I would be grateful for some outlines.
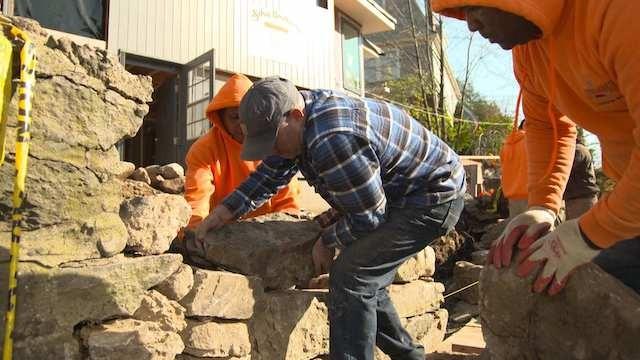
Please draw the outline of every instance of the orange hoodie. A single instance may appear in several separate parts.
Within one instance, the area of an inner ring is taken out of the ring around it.
[[[206,110],[206,114],[213,126],[206,134],[202,136],[191,146],[186,157],[187,170],[186,174],[185,197],[191,206],[193,211],[188,227],[193,229],[208,215],[211,210],[248,177],[254,171],[261,161],[243,161],[240,156],[242,144],[233,139],[223,126],[218,111],[225,108],[238,107],[242,98],[252,84],[248,78],[240,74],[236,74],[229,79],[212,100]],[[297,201],[300,191],[297,182],[293,181],[261,207],[245,216],[252,217],[274,212],[284,211],[296,213],[300,210]]]
[[[559,208],[574,154],[575,124],[565,116],[599,137],[602,149],[604,169],[607,174],[618,181],[615,189],[580,219],[581,228],[592,241],[605,249],[619,241],[640,235],[640,113],[640,48],[636,43],[640,28],[637,16],[640,11],[640,1],[618,0],[432,0],[433,9],[446,15],[464,19],[461,6],[486,6],[496,8],[522,16],[538,25],[543,32],[543,38],[515,48],[513,52],[515,73],[524,91],[523,107],[527,122],[525,126],[529,159],[529,204],[544,206],[555,210]]]

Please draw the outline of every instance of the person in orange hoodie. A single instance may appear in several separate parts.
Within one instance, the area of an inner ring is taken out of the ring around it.
[[[620,0],[432,0],[433,11],[468,21],[469,28],[505,49],[512,49],[516,77],[523,91],[523,107],[527,122],[525,127],[528,153],[529,210],[513,219],[491,248],[490,261],[497,267],[509,266],[515,244],[523,251],[518,258],[518,274],[524,277],[538,268],[542,268],[533,285],[534,291],[556,294],[563,288],[572,271],[591,260],[636,291],[640,292],[640,157],[640,50],[636,43],[640,28],[637,16],[640,11],[640,1]],[[563,223],[551,231],[571,169],[575,146],[576,126],[572,120],[600,138],[605,173],[617,181],[617,186],[611,193],[603,197],[583,216]]]
[[[502,170],[501,175],[502,193],[508,199],[509,213],[510,218],[517,216],[527,210],[528,197],[527,184],[528,180],[527,175],[527,157],[525,141],[525,132],[522,128],[524,121],[518,126],[516,117],[511,133],[505,138],[500,153],[500,162]]]
[[[192,207],[192,216],[187,227],[193,231],[209,213],[217,205],[255,170],[261,161],[245,161],[240,158],[244,136],[238,119],[238,109],[241,99],[253,83],[244,75],[236,74],[229,79],[212,100],[206,110],[206,114],[213,127],[193,144],[187,153],[186,160],[185,198]],[[284,212],[297,214],[299,210],[298,198],[300,193],[299,187],[294,180],[269,201],[259,208],[244,217],[248,218],[275,212]]]

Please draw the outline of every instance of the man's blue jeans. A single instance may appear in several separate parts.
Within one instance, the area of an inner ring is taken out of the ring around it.
[[[445,234],[454,227],[464,206],[464,199],[460,198],[449,202],[426,209],[389,209],[387,221],[373,232],[359,235],[357,240],[341,252],[333,264],[331,270],[329,299],[330,341],[330,360],[374,360],[374,344],[394,360],[424,360],[425,352],[422,346],[414,344],[411,337],[402,326],[398,315],[390,299],[386,288],[392,283],[398,267],[407,259],[426,247],[435,239]]]

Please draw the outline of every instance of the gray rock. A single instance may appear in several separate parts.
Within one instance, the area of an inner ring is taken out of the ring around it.
[[[453,285],[451,289],[452,292],[461,289],[478,281],[483,267],[482,265],[477,265],[464,261],[460,261],[455,264],[453,272]],[[475,285],[452,296],[454,297],[463,300],[468,303],[473,304],[479,304],[479,286]]]
[[[638,336],[640,332],[640,296],[593,264],[587,264],[576,271],[571,277],[562,292],[552,297],[531,292],[533,274],[527,279],[518,278],[513,267],[501,271],[487,265],[481,275],[481,320],[485,340],[492,359],[524,359],[640,359]]]
[[[183,177],[179,177],[173,179],[161,181],[157,186],[158,189],[166,193],[173,194],[179,194],[184,193],[185,180]]]
[[[245,323],[232,323],[202,322],[194,320],[189,320],[187,328],[182,336],[185,347],[184,353],[200,357],[229,358],[227,357],[239,358],[251,355],[251,345],[248,328]]]
[[[138,168],[131,174],[130,179],[146,183],[150,185],[151,184],[151,180],[145,168]]]
[[[286,289],[296,285],[304,289],[314,274],[311,250],[320,230],[319,225],[314,221],[298,219],[292,216],[281,213],[275,213],[243,221],[229,224],[220,229],[210,233],[205,240],[205,249],[203,257],[213,264],[238,273],[257,276],[263,279],[266,289]]]
[[[139,307],[146,290],[159,283],[177,270],[182,260],[180,255],[169,254],[157,256],[134,258],[126,258],[120,254],[111,258],[68,263],[58,268],[50,269],[31,263],[20,263],[18,288],[19,300],[14,337],[14,359],[55,359],[74,358],[79,351],[78,343],[73,335],[75,326],[85,321],[99,321],[120,316],[132,316]],[[5,263],[0,274],[0,288],[7,289],[8,269]],[[6,309],[6,296],[0,298],[0,306]]]
[[[177,271],[155,287],[156,290],[171,300],[179,301],[190,292],[194,284],[194,277],[192,268],[189,265],[182,264]]]
[[[173,332],[162,330],[156,323],[129,319],[123,319],[104,324],[96,327],[83,329],[82,336],[90,358],[97,360],[119,360],[124,359],[157,360],[173,360],[175,356],[184,350],[184,345],[179,335]]]
[[[151,180],[152,179],[156,177],[156,176],[161,175],[161,166],[157,165],[150,165],[145,168]]]
[[[184,169],[182,166],[176,163],[173,163],[162,166],[160,169],[160,173],[159,173],[164,179],[169,180],[185,176]]]
[[[146,293],[142,299],[140,307],[136,311],[133,316],[139,320],[157,323],[161,330],[179,333],[185,329],[187,325],[185,318],[185,309],[178,303],[168,299],[155,290],[151,290]]]
[[[225,272],[196,269],[194,276],[194,284],[190,292],[180,302],[187,310],[187,316],[217,317],[222,319],[243,320],[253,317],[256,302],[263,294],[262,281],[258,278]]]
[[[125,224],[129,235],[127,245],[129,250],[142,254],[158,254],[166,252],[181,228],[187,224],[191,215],[191,208],[183,197],[165,194],[153,196],[139,197],[125,201],[120,208],[120,216]]]

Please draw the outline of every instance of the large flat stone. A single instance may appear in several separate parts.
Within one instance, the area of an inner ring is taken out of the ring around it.
[[[463,261],[457,261],[453,270],[453,285],[450,290],[455,291],[471,285],[479,281],[480,274],[483,268],[483,265],[477,265]],[[453,296],[470,304],[478,304],[479,300],[479,286],[476,285],[457,293]]]
[[[69,263],[60,268],[48,269],[32,263],[20,263],[18,275],[18,300],[16,324],[14,334],[14,359],[75,359],[79,352],[78,342],[73,335],[75,326],[85,321],[99,321],[120,316],[132,316],[139,307],[145,291],[160,282],[177,270],[182,260],[180,255],[169,254],[159,256],[135,258],[126,258],[121,255],[112,258]],[[8,269],[5,263],[0,270],[0,288],[7,288]],[[0,307],[6,308],[6,296],[1,296]],[[4,321],[0,326],[4,328]]]
[[[279,359],[288,360],[307,360],[328,354],[329,340],[329,327],[327,315],[327,308],[325,304],[327,292],[323,291],[290,290],[286,291],[276,291],[265,294],[264,299],[254,317],[250,322],[250,330],[254,337],[254,343],[252,359],[265,360]]]
[[[443,294],[444,290],[443,284],[435,282],[430,282],[418,280],[407,284],[394,284],[389,287],[389,295],[400,317],[403,318],[413,317],[438,310],[444,302]]]
[[[187,328],[182,336],[185,346],[185,353],[191,355],[201,357],[228,358],[239,358],[251,355],[251,345],[248,328],[245,323],[237,322],[233,323],[227,322],[224,323],[211,321],[205,322],[194,320],[189,320]]]
[[[531,292],[533,274],[527,279],[518,278],[513,267],[502,271],[490,266],[485,267],[481,276],[481,321],[485,340],[492,359],[516,360],[579,359],[640,359],[638,340],[640,333],[640,296],[592,263],[580,268],[571,276],[564,290],[553,297]]]
[[[224,319],[239,320],[250,319],[253,315],[256,302],[263,294],[262,281],[256,277],[249,277],[233,273],[196,269],[194,276],[194,284],[191,290],[180,302],[187,310],[187,316],[214,317]]]
[[[210,262],[229,270],[247,275],[253,275],[262,278],[266,289],[286,289],[294,286],[305,287],[314,274],[311,252],[312,247],[320,231],[320,227],[315,221],[303,220],[281,213],[275,213],[240,222],[229,224],[218,230],[209,234],[205,242],[205,258]]]
[[[142,321],[131,319],[124,319],[111,322],[95,327],[83,329],[82,336],[91,360],[118,360],[125,359],[148,360],[172,360],[185,349],[183,343],[178,333],[162,330],[155,322]]]

